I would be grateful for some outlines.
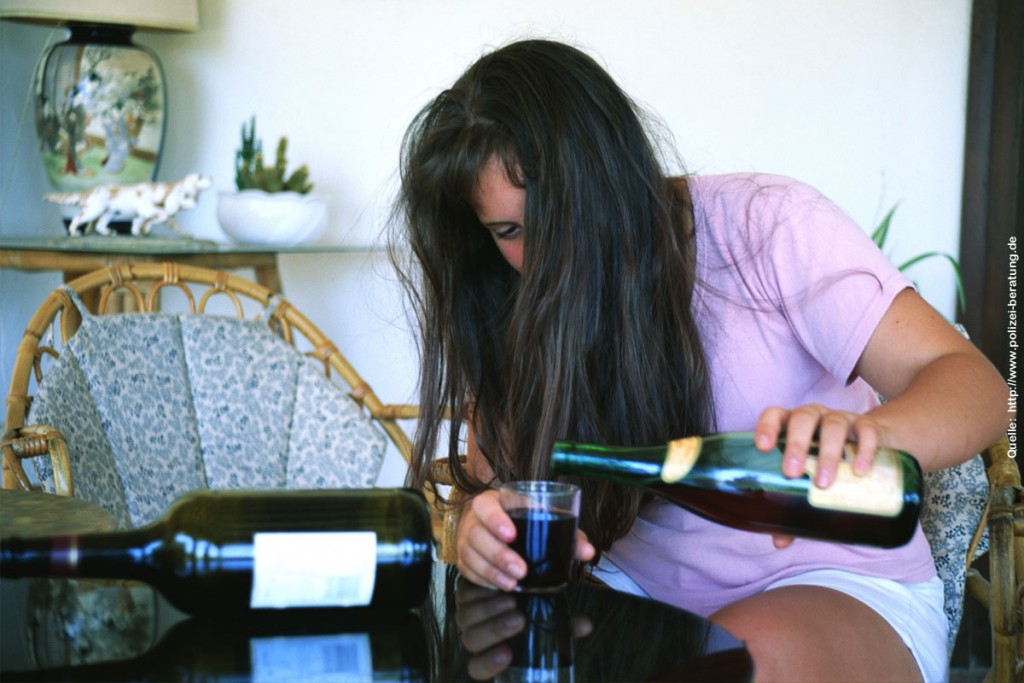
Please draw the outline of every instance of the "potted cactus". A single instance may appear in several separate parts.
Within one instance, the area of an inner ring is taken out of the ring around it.
[[[236,149],[235,168],[235,183],[237,191],[221,192],[218,197],[217,217],[222,228],[232,239],[242,242],[273,244],[284,246],[299,244],[315,239],[326,226],[326,203],[324,199],[310,195],[313,186],[309,179],[309,169],[303,164],[289,174],[287,155],[287,138],[283,136],[279,139],[273,165],[265,165],[261,140],[256,136],[255,117],[251,117],[248,126],[242,125],[240,148]]]

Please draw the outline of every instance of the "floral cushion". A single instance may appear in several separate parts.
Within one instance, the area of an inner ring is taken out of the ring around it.
[[[64,357],[52,367],[39,387],[28,417],[28,424],[46,424],[58,427],[71,447],[74,455],[88,453],[88,457],[75,457],[74,481],[76,496],[92,501],[103,501],[103,506],[111,512],[119,527],[132,526],[116,462],[94,401],[83,399],[90,395],[86,380],[73,353],[65,352]],[[37,474],[44,489],[52,492],[54,488],[54,476],[49,458],[32,458]]]
[[[212,488],[280,488],[286,482],[288,431],[296,388],[297,353],[265,326],[233,318],[214,318],[207,316],[188,316],[182,318],[181,334],[195,409],[195,419],[203,436],[202,448],[207,484]],[[242,397],[258,398],[258,409],[249,401]]]
[[[117,315],[107,319],[96,317],[85,319],[79,332],[69,340],[64,355],[70,350],[86,378],[90,397],[100,417],[120,480],[122,494],[134,526],[156,518],[170,501],[205,484],[197,429],[180,338],[180,323],[174,316]],[[73,475],[77,482],[75,453],[71,450]]]
[[[354,488],[368,485],[365,481],[365,472],[379,473],[384,455],[385,438],[379,428],[368,429],[363,426],[368,420],[353,400],[337,391],[336,386],[325,379],[322,367],[316,360],[306,357],[298,369],[297,387],[288,447],[288,467],[285,485],[289,488]]]
[[[95,316],[83,312],[83,323],[39,386],[27,423],[53,425],[66,436],[77,495],[109,509],[121,527],[139,526],[156,518],[180,495],[197,488],[333,488],[373,486],[379,474],[386,445],[385,434],[343,390],[328,379],[320,368],[275,334],[263,322],[193,314],[134,314]],[[53,473],[47,462],[37,462],[37,472],[44,489],[53,490]]]
[[[982,458],[977,455],[958,466],[924,474],[921,526],[930,543],[938,574],[944,583],[945,595],[945,610],[949,624],[948,652],[952,653],[963,611],[967,553],[969,545],[982,516],[988,496],[989,486]],[[987,551],[987,533],[979,547],[979,554]]]

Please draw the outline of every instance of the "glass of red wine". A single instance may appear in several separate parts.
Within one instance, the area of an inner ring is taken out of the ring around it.
[[[516,537],[509,545],[527,562],[527,575],[518,582],[519,590],[526,592],[542,592],[558,590],[567,583],[575,551],[575,540],[578,521],[580,498],[579,488],[572,484],[548,481],[520,481],[503,484],[500,488],[501,506],[511,518],[516,528]]]

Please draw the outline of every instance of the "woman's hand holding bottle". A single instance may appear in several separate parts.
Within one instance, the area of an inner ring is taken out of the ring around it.
[[[835,480],[840,461],[843,459],[846,445],[852,442],[856,443],[855,458],[851,466],[856,474],[865,474],[872,467],[877,449],[882,446],[882,428],[867,415],[832,409],[819,404],[809,404],[789,410],[777,407],[771,407],[762,412],[755,429],[755,444],[759,450],[766,452],[775,447],[780,436],[785,433],[786,439],[783,460],[783,472],[790,477],[798,477],[804,474],[811,443],[818,442],[818,456],[815,485],[826,490]],[[784,549],[793,542],[794,537],[772,534],[775,548]]]
[[[856,443],[853,472],[862,475],[871,470],[877,450],[885,445],[882,427],[867,414],[857,414],[842,410],[831,409],[819,404],[809,404],[789,410],[776,407],[769,408],[762,412],[755,429],[755,441],[759,450],[767,451],[773,448],[781,435],[785,434],[786,444],[783,460],[783,470],[788,477],[802,476],[812,442],[817,442],[818,462],[815,483],[819,488],[828,488],[834,480],[847,444]]]

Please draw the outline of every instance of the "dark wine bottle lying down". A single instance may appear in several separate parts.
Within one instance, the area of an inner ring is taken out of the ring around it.
[[[725,433],[710,436],[679,439],[664,445],[645,447],[615,447],[559,441],[553,447],[552,468],[553,473],[603,479],[639,486],[712,521],[744,530],[890,548],[907,544],[915,532],[921,504],[921,470],[916,460],[904,452],[880,448],[871,471],[861,476],[852,471],[852,445],[848,445],[846,458],[841,462],[835,481],[823,490],[812,483],[817,464],[817,446],[812,446],[805,475],[790,479],[782,473],[783,440],[768,453],[757,450],[752,433]]]
[[[153,585],[176,607],[192,614],[211,614],[257,609],[365,606],[400,609],[420,606],[427,597],[432,572],[433,540],[430,514],[422,493],[408,489],[348,489],[344,490],[198,491],[183,496],[159,519],[149,525],[132,530],[39,538],[13,538],[0,541],[0,573],[6,578],[53,576],[136,579]]]

